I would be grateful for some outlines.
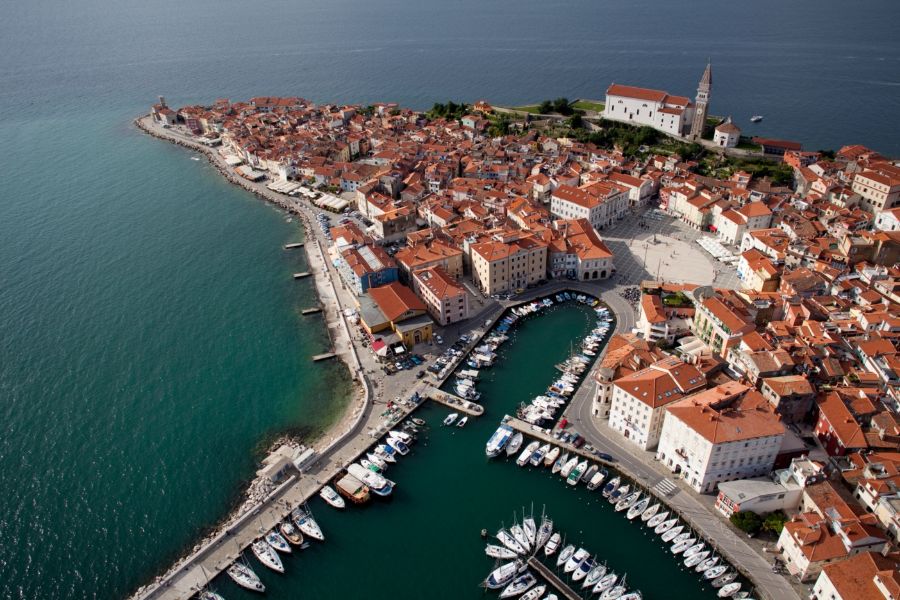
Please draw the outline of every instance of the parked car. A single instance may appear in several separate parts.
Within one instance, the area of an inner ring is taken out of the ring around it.
[[[603,452],[595,451],[595,455],[599,458],[610,462],[614,462],[616,460],[612,456],[608,454]]]

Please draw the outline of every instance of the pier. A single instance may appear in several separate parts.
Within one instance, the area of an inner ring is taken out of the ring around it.
[[[304,248],[304,243],[300,242],[296,243],[292,243],[286,244],[283,246],[285,250],[300,248]]]
[[[314,362],[318,362],[330,359],[337,357],[337,354],[334,352],[325,353],[314,355],[312,359]]]
[[[308,271],[304,272],[294,273],[293,276],[294,279],[301,279],[309,277],[312,273]]]
[[[581,596],[573,590],[551,570],[534,556],[532,556],[528,559],[527,564],[541,575],[551,586],[555,588],[558,593],[568,600],[582,600]]]
[[[482,406],[451,394],[432,388],[427,395],[428,398],[436,402],[444,405],[456,411],[462,412],[470,416],[480,416],[484,410]]]
[[[313,307],[311,308],[303,309],[301,312],[302,315],[308,315],[320,313],[322,312],[322,308],[320,307]]]
[[[514,417],[510,417],[504,422],[515,430],[523,434],[561,448],[562,451],[579,456],[602,465],[615,468],[615,463],[599,458],[594,454],[581,448],[577,448],[570,443],[565,443],[555,438],[545,430],[520,419]]]

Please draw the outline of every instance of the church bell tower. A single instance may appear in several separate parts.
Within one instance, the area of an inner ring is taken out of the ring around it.
[[[690,132],[691,139],[699,139],[703,132],[705,126],[708,109],[708,104],[711,91],[711,63],[709,60],[699,84],[695,101],[695,110]]]

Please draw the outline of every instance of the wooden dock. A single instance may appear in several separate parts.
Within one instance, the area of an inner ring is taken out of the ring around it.
[[[308,271],[306,272],[293,273],[293,278],[295,279],[301,279],[309,277],[312,273]]]
[[[534,555],[528,559],[527,564],[541,575],[551,586],[555,588],[558,593],[568,600],[582,600],[581,596],[574,591],[549,568],[538,560]]]
[[[327,352],[329,353],[324,353],[313,356],[312,360],[315,362],[319,362],[337,357],[337,354],[334,352]]]
[[[285,251],[286,250],[304,247],[304,243],[300,242],[296,243],[292,243],[286,244],[284,246]]]
[[[427,397],[434,401],[444,405],[456,411],[459,411],[471,416],[481,416],[484,410],[482,406],[459,397],[439,390],[432,387],[427,393]]]
[[[303,309],[301,312],[302,315],[309,315],[318,313],[322,312],[322,308],[320,307],[313,307],[311,308]]]

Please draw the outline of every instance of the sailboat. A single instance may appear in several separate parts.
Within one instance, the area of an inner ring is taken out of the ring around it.
[[[535,541],[535,550],[542,548],[548,541],[552,535],[553,531],[553,520],[546,516],[543,516],[540,527],[538,529]]]
[[[251,545],[251,550],[258,560],[265,566],[279,573],[284,573],[284,566],[279,556],[272,547],[262,540],[256,540]]]
[[[488,544],[485,549],[486,555],[492,558],[503,559],[515,559],[518,553],[506,547],[492,544]]]
[[[294,523],[300,530],[306,536],[319,541],[324,541],[324,535],[321,529],[314,519],[310,510],[305,506],[294,509],[291,514],[292,519]]]
[[[554,554],[558,550],[561,539],[561,534],[557,532],[552,534],[550,538],[547,542],[544,547],[544,554],[548,557]]]
[[[274,529],[265,535],[265,541],[276,551],[288,554],[292,553],[292,549],[286,539]]]
[[[254,571],[248,566],[242,562],[234,562],[226,571],[230,578],[238,585],[248,590],[263,593],[266,588]]]

